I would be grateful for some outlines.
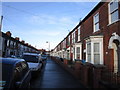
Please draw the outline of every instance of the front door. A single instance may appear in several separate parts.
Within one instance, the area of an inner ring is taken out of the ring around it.
[[[120,48],[119,41],[115,40],[112,45],[114,50],[114,71],[116,74],[119,70],[120,73]]]
[[[120,45],[118,45],[118,72],[120,72]]]

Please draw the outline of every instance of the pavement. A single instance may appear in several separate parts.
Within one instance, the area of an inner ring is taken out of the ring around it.
[[[69,73],[63,69],[63,68],[53,61],[49,59],[46,61],[46,64],[42,71],[41,72],[36,78],[32,79],[31,84],[31,88],[84,88],[82,84],[81,84]]]

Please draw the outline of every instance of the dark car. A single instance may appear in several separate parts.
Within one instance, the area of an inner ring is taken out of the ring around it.
[[[24,59],[7,58],[6,58],[0,58],[0,67],[1,65],[0,69],[2,66],[2,71],[1,69],[0,73],[2,73],[2,80],[0,80],[0,89],[5,90],[9,90],[7,89],[11,90],[15,90],[13,89],[17,90],[19,88],[26,88],[28,89],[30,84],[31,74],[31,72],[28,66],[28,65]]]

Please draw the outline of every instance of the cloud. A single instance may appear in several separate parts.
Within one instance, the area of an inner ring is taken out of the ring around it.
[[[48,15],[45,14],[43,15],[32,16],[28,18],[29,23],[34,24],[38,25],[36,24],[41,25],[50,24],[48,25],[52,24],[50,25],[55,25],[59,24],[60,25],[64,25],[73,24],[73,18],[68,16],[64,17],[66,16],[56,17],[58,16]]]
[[[28,18],[28,21],[32,24],[57,24],[55,23],[56,19],[56,18],[51,16],[45,15],[39,15],[37,16],[32,16]]]
[[[52,37],[57,36],[61,34],[61,31],[57,30],[59,31],[46,30],[25,30],[25,32],[20,32],[20,30],[16,31],[18,30],[15,31],[13,32],[19,34],[17,35],[30,36],[41,36],[45,37],[48,36]]]
[[[38,16],[32,16],[28,18],[28,21],[33,24],[55,24],[55,22],[53,22],[57,20],[55,20],[56,18],[44,15],[40,15]]]
[[[41,35],[52,36],[56,36],[60,34],[60,31],[54,31],[42,30],[33,30],[29,32],[30,34],[35,35]]]

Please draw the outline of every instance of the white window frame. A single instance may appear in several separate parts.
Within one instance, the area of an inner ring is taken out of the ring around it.
[[[110,8],[110,4],[114,2],[118,2],[118,0],[116,1],[117,0],[113,0],[108,4],[109,10],[108,9],[109,13],[108,11],[109,15],[108,13],[109,17],[109,24],[111,24],[117,22],[119,19],[119,13],[118,9],[119,7],[119,3],[117,8],[116,8],[111,12]],[[111,15],[116,12],[118,11],[118,19],[112,22],[112,19]]]
[[[75,30],[72,34],[72,44],[76,43],[75,42]]]
[[[11,46],[10,45],[10,40],[7,40],[7,47]]]
[[[93,52],[93,59],[94,57],[95,59],[95,55],[99,55],[100,57],[100,42],[94,42],[93,45],[93,50],[94,48]],[[95,47],[95,44],[99,44],[99,51],[97,52],[94,51],[95,49],[94,45]],[[100,60],[99,59],[99,63],[95,63],[96,60],[94,59],[94,63],[96,64],[100,64]]]
[[[68,37],[68,45],[70,45],[70,34]]]
[[[72,45],[74,42],[74,31],[72,34]]]
[[[81,59],[80,58],[80,47],[77,47],[76,48],[76,59]],[[78,48],[79,48],[79,54],[78,52]],[[79,58],[78,57],[79,55]]]
[[[77,31],[74,31],[74,42],[75,44],[75,38],[76,34],[75,33]]]
[[[96,32],[100,30],[99,23],[99,13],[98,13],[96,14],[95,14],[93,18],[94,28],[94,32]],[[95,20],[96,22],[96,17],[98,16],[98,19],[96,23]],[[97,24],[99,28],[97,29],[96,30],[96,26]]]
[[[78,29],[78,41],[80,41],[80,30],[81,26],[79,26]]]
[[[90,47],[91,47],[91,42],[88,42],[86,43],[86,60],[87,62],[91,62],[92,58],[91,58],[91,60],[88,60],[88,55],[92,55],[91,50],[93,49],[91,48],[90,52],[88,53],[88,44],[90,44]],[[91,57],[93,57],[91,56]]]
[[[66,55],[67,53],[67,59],[70,60],[70,46],[67,50]]]
[[[66,40],[65,38],[63,48],[66,48]]]
[[[73,60],[76,59],[77,59],[77,47],[80,47],[80,54],[79,52],[80,56],[79,58],[81,61],[82,57],[82,43],[76,43],[73,47],[73,53],[74,51],[73,56]]]
[[[99,51],[100,49],[100,62],[99,60],[100,63],[98,64],[103,64],[103,36],[90,36],[90,38],[86,40],[86,61],[92,63],[92,64],[96,64],[94,61],[94,43],[99,43],[100,45],[99,44],[100,48]],[[88,61],[88,57],[87,46],[88,43],[91,43],[91,61]]]
[[[2,53],[3,40],[3,39],[0,35],[0,49]]]

